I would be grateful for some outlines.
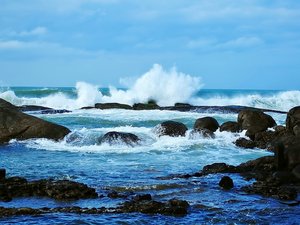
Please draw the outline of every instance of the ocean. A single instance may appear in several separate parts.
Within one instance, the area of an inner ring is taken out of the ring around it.
[[[300,206],[291,207],[281,203],[277,200],[256,195],[249,195],[242,192],[239,187],[254,181],[247,181],[238,175],[230,175],[236,186],[230,191],[222,191],[217,184],[223,174],[211,175],[202,178],[182,179],[160,179],[169,175],[199,172],[205,165],[217,162],[223,162],[234,165],[263,156],[274,154],[265,150],[257,149],[243,149],[236,147],[232,142],[238,138],[245,136],[245,131],[237,134],[217,131],[215,139],[199,137],[198,138],[157,136],[154,131],[155,126],[167,120],[181,121],[191,130],[196,119],[206,116],[211,116],[217,119],[220,124],[227,121],[236,121],[238,114],[222,112],[186,112],[151,110],[142,111],[117,109],[105,110],[93,109],[85,110],[80,108],[100,102],[116,102],[130,104],[152,99],[162,106],[167,106],[179,102],[208,106],[239,105],[286,111],[295,106],[300,105],[300,90],[218,90],[194,88],[190,90],[178,89],[175,83],[171,89],[159,85],[148,89],[144,86],[134,86],[128,89],[102,88],[79,81],[75,87],[0,87],[0,97],[16,105],[39,105],[59,109],[67,109],[73,112],[58,114],[42,114],[38,112],[29,112],[35,116],[68,127],[72,132],[63,140],[59,142],[42,139],[20,141],[12,140],[8,145],[0,146],[0,168],[6,168],[8,176],[21,176],[31,180],[47,178],[68,179],[84,183],[96,189],[103,198],[65,202],[60,202],[45,198],[19,198],[7,203],[0,202],[1,207],[30,207],[34,208],[67,206],[94,207],[114,207],[124,201],[123,199],[111,199],[105,196],[112,191],[139,194],[150,193],[156,201],[164,201],[174,198],[188,201],[191,207],[186,217],[176,217],[157,215],[146,215],[138,213],[121,214],[84,215],[56,213],[39,216],[25,216],[1,218],[0,224],[9,224],[298,224]],[[120,131],[133,133],[140,137],[141,144],[133,147],[120,144],[112,146],[99,143],[99,138],[109,131]],[[276,120],[277,124],[285,124],[286,114],[268,113]],[[196,81],[188,80],[187,85]]]

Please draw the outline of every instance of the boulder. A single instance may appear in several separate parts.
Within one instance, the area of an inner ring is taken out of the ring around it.
[[[213,132],[214,132],[219,128],[219,124],[216,119],[215,119],[211,117],[202,117],[204,118],[200,118],[196,120],[194,125],[194,129],[207,129]]]
[[[258,132],[265,131],[269,128],[276,126],[276,123],[274,119],[269,115],[257,110],[242,110],[238,115],[238,123],[242,130],[247,130],[247,136],[251,138],[253,140],[256,133]]]
[[[241,129],[238,123],[237,122],[229,121],[224,123],[220,126],[220,130],[221,132],[225,131],[234,133],[238,133],[242,130]]]
[[[300,125],[300,106],[298,106],[293,108],[288,112],[286,120],[286,127],[289,132],[294,134],[294,127],[298,125],[299,127]],[[298,129],[299,128],[295,129],[298,130]]]
[[[155,131],[159,136],[163,136],[165,135],[174,137],[181,136],[185,136],[187,130],[188,130],[186,126],[182,123],[173,121],[166,121],[162,123],[155,127]]]
[[[220,181],[219,184],[219,186],[226,190],[229,190],[233,188],[234,186],[233,180],[228,176],[223,176]]]
[[[246,148],[248,149],[252,149],[256,147],[256,143],[254,141],[246,139],[247,138],[239,138],[235,141],[235,145],[238,147]]]
[[[140,140],[139,137],[134,134],[131,133],[121,132],[112,131],[107,133],[99,139],[99,142],[102,143],[107,143],[111,145],[117,145],[121,143],[131,146],[137,145]]]
[[[51,139],[57,141],[64,138],[70,131],[69,129],[60,125],[55,124],[41,119],[24,113],[18,110],[14,106],[10,106],[10,104],[3,102],[5,100],[1,100],[0,105],[4,105],[4,107],[0,107],[0,143],[5,143],[12,139],[24,140],[34,138],[44,138]]]
[[[127,109],[129,110],[133,108],[129,105],[117,103],[97,103],[96,105],[95,103],[95,108],[104,110],[107,109]]]

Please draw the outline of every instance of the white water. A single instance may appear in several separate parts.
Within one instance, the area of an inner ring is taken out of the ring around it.
[[[177,102],[181,102],[190,103],[196,105],[203,105],[207,106],[212,105],[220,106],[229,105],[239,105],[273,109],[286,111],[295,106],[300,105],[300,91],[284,91],[271,95],[250,94],[246,92],[235,95],[231,97],[219,95],[200,97],[196,95],[202,86],[201,78],[178,72],[175,67],[166,72],[160,65],[155,64],[149,71],[137,78],[127,90],[119,90],[114,87],[110,87],[110,96],[106,96],[102,94],[97,86],[83,82],[76,82],[76,88],[77,98],[72,98],[61,92],[56,93],[48,96],[39,98],[19,97],[11,90],[3,89],[3,91],[0,90],[0,97],[16,105],[36,105],[45,106],[58,109],[68,109],[72,110],[87,106],[94,106],[95,103],[104,102],[115,102],[133,105],[134,103],[145,102],[152,99],[162,106],[170,106]]]

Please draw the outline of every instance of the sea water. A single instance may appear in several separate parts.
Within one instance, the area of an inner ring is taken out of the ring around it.
[[[5,99],[16,105],[39,105],[62,109],[70,109],[72,113],[54,114],[29,113],[45,120],[64,125],[72,131],[64,140],[57,142],[45,139],[35,139],[23,141],[12,140],[8,145],[0,146],[0,167],[7,169],[7,176],[21,176],[31,180],[47,178],[68,179],[84,183],[94,188],[103,198],[65,202],[56,201],[46,198],[19,198],[7,203],[0,202],[1,207],[30,207],[34,208],[67,206],[94,207],[117,207],[124,199],[110,199],[106,197],[109,192],[116,191],[130,195],[150,193],[156,201],[164,201],[174,198],[187,200],[191,206],[186,217],[176,217],[157,215],[146,215],[138,213],[124,214],[83,215],[55,213],[38,216],[21,216],[0,219],[0,223],[17,224],[299,224],[299,206],[291,207],[271,198],[246,194],[239,189],[254,181],[246,181],[238,175],[230,175],[236,186],[230,191],[223,191],[217,186],[222,174],[212,175],[200,178],[184,179],[163,179],[169,175],[199,172],[205,165],[217,162],[223,162],[234,165],[272,153],[259,149],[243,149],[236,147],[232,142],[238,138],[246,136],[244,132],[238,134],[216,131],[215,139],[199,137],[190,138],[189,134],[196,119],[206,116],[213,116],[220,123],[237,120],[237,114],[222,112],[183,112],[154,110],[140,111],[116,109],[106,110],[93,109],[87,110],[79,109],[85,106],[91,106],[98,102],[117,102],[131,104],[153,99],[161,105],[171,105],[177,102],[185,102],[197,105],[242,105],[287,111],[292,107],[300,104],[300,94],[299,90],[287,91],[243,90],[212,90],[202,89],[200,80],[173,71],[172,80],[174,86],[167,90],[170,84],[166,77],[163,86],[157,85],[147,89],[144,82],[150,82],[158,77],[141,77],[128,89],[102,88],[79,81],[75,87],[3,87],[0,92],[0,97]],[[137,135],[141,140],[141,144],[131,147],[121,143],[116,145],[100,144],[99,137],[110,131],[130,132]],[[172,120],[184,123],[189,129],[186,137],[158,137],[153,128],[165,120]],[[271,114],[278,124],[285,124],[286,114]],[[183,84],[183,88],[179,87],[176,82]],[[185,92],[189,85],[191,89]]]

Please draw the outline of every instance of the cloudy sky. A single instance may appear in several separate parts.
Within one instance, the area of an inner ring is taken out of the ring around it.
[[[103,86],[114,85],[118,87],[120,78],[132,76],[136,77],[148,71],[154,63],[162,64],[166,69],[176,66],[179,71],[196,76],[201,76],[206,88],[286,89],[300,89],[300,1],[290,0],[152,0],[28,0],[0,0],[0,86],[74,86],[77,81],[84,81]]]

